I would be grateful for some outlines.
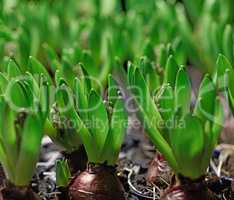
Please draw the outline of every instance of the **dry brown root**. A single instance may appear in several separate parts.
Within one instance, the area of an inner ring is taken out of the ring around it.
[[[187,178],[180,176],[178,179],[177,183],[174,185],[173,185],[165,191],[164,192],[161,197],[162,200],[167,200],[171,199],[176,200],[215,200],[217,199],[216,195],[211,192],[208,188],[206,183],[204,177],[201,178],[194,181],[191,180]]]
[[[40,200],[39,196],[32,191],[33,190],[28,187],[17,187],[13,185],[9,184],[6,187],[1,189],[1,191],[0,200]]]
[[[154,158],[151,162],[148,169],[146,177],[147,182],[149,183],[158,184],[156,183],[160,180],[158,178],[159,176],[163,178],[165,181],[170,182],[171,172],[169,171],[171,171],[167,163],[162,155],[163,154],[161,154],[157,152]]]
[[[124,188],[123,187],[116,174],[116,172],[115,168],[103,165],[95,166],[89,165],[85,171],[71,181],[69,188],[69,194],[72,199],[73,200],[125,200]]]
[[[84,171],[86,169],[87,163],[87,155],[85,150],[82,144],[79,149],[70,153],[63,152],[64,157],[68,160],[68,164],[71,172],[71,174],[75,174],[80,171]]]

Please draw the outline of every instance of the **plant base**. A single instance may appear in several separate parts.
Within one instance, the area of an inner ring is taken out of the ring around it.
[[[170,180],[171,175],[171,171],[168,165],[168,164],[162,155],[163,154],[161,154],[157,152],[154,158],[151,162],[148,169],[146,177],[147,182],[153,184],[157,184],[159,180],[158,178],[159,176],[163,178],[167,181],[169,182]]]
[[[211,192],[208,188],[206,183],[205,182],[204,177],[194,181],[184,177],[180,176],[179,175],[177,183],[166,190],[162,195],[161,199],[166,200],[172,199],[175,200],[217,200],[217,199],[216,195]]]
[[[104,165],[95,166],[89,165],[87,169],[82,173],[71,181],[69,188],[69,193],[72,199],[73,200],[125,200],[124,191],[124,189],[116,174],[115,168],[106,166]]]
[[[17,187],[12,185],[8,185],[8,186],[2,189],[1,192],[0,196],[0,200],[38,200],[40,199],[30,188],[26,187]]]
[[[63,152],[64,157],[68,160],[68,164],[70,168],[70,170],[72,174],[76,174],[79,171],[84,171],[86,169],[87,163],[88,161],[86,152],[83,146],[83,145],[79,147],[79,149],[70,153]]]

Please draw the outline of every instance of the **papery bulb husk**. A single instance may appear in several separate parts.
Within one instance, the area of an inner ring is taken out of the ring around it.
[[[159,176],[163,178],[165,180],[169,182],[170,182],[171,172],[170,168],[167,162],[161,154],[157,152],[154,158],[151,162],[148,169],[146,177],[147,182],[151,184],[157,184],[160,179],[158,178]]]
[[[160,199],[165,200],[218,200],[217,196],[209,190],[206,183],[205,184],[205,179],[206,178],[202,177],[196,180],[191,180],[191,179],[180,176],[179,175],[177,183],[171,186],[163,192]]]
[[[72,200],[125,200],[125,194],[124,189],[121,183],[116,174],[116,171],[114,167],[111,167],[104,165],[93,166],[89,164],[86,170],[76,177],[72,179],[72,180],[69,187],[69,194]]]
[[[72,153],[63,152],[65,159],[67,159],[70,170],[72,175],[73,175],[80,171],[84,171],[86,168],[88,160],[86,152],[83,145],[81,145],[78,150],[71,152]]]
[[[40,200],[39,196],[35,193],[34,193],[32,189],[28,187],[18,187],[11,184],[6,184],[8,185],[1,189],[0,200]]]

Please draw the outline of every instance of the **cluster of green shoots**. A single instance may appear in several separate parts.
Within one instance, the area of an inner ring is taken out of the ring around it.
[[[143,75],[140,68],[134,64],[129,64],[128,73],[128,82],[135,99],[139,112],[139,116],[151,140],[162,154],[164,155],[169,164],[175,172],[191,179],[195,179],[199,178],[205,174],[209,164],[210,158],[218,140],[219,135],[221,131],[224,118],[222,105],[220,99],[217,95],[217,86],[209,75],[205,75],[201,83],[195,107],[191,105],[192,99],[192,92],[191,83],[186,68],[183,66],[179,67],[176,63],[169,60],[170,64],[167,65],[164,74],[164,78],[162,86],[152,92],[149,88]],[[172,122],[173,125],[167,125]]]
[[[0,72],[1,92],[1,104],[0,108],[1,120],[0,128],[1,132],[0,158],[9,181],[17,186],[25,186],[29,184],[35,169],[40,148],[41,140],[45,133],[49,135],[53,141],[65,148],[66,151],[71,152],[77,149],[82,143],[87,153],[89,162],[96,164],[105,164],[112,167],[116,164],[120,150],[124,137],[128,119],[123,99],[120,93],[119,87],[110,74],[108,78],[108,97],[103,101],[100,91],[94,89],[91,85],[95,84],[82,65],[79,65],[79,78],[74,78],[71,83],[71,77],[62,70],[61,74],[58,68],[55,74],[55,81],[50,75],[42,64],[34,58],[30,57],[27,69],[28,71],[24,73],[22,69],[16,62],[11,59],[7,62],[4,71]],[[57,166],[58,176],[59,181],[67,177],[66,181],[68,181],[69,171],[65,161],[60,161]]]
[[[80,143],[74,143],[75,140],[83,143],[88,156],[88,161],[95,164],[100,164],[105,163],[111,166],[115,165],[123,140],[127,123],[127,115],[126,113],[123,99],[119,95],[119,90],[117,85],[110,75],[108,81],[108,98],[104,103],[102,98],[95,90],[91,88],[91,81],[86,77],[82,75],[79,79],[75,77],[73,89],[69,88],[64,80],[60,78],[58,89],[55,95],[55,100],[57,108],[57,114],[58,118],[69,119],[73,121],[69,124],[71,125],[65,123],[63,127],[65,132],[63,142],[68,142],[68,146],[73,143],[76,148]],[[79,137],[80,139],[75,139],[72,137]]]
[[[38,83],[30,72],[28,72],[23,75],[20,69],[14,61],[10,59],[4,71],[0,73],[1,90],[0,103],[0,159],[8,181],[17,186],[27,186],[30,182],[35,170],[37,161],[41,146],[41,142],[43,135],[44,124],[48,113],[48,83],[42,74],[38,78]]]

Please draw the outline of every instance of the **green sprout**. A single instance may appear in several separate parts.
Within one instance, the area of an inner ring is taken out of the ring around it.
[[[44,81],[36,91],[33,85],[32,75],[31,77],[28,73],[23,81],[18,76],[8,81],[5,93],[0,97],[0,132],[1,136],[0,141],[0,159],[7,177],[8,181],[16,186],[28,186],[30,182],[35,170],[43,134],[43,129],[48,109],[45,99],[46,99],[46,92],[48,85]]]
[[[176,174],[180,174],[193,180],[201,177],[205,174],[214,148],[217,142],[222,126],[224,115],[220,100],[216,95],[216,88],[211,78],[207,75],[204,77],[200,87],[196,104],[192,113],[191,108],[191,84],[187,73],[185,67],[172,68],[168,67],[165,74],[164,83],[158,91],[157,94],[152,96],[144,78],[138,67],[130,65],[128,72],[128,78],[129,86],[134,89],[131,90],[135,98],[135,100],[139,109],[139,116],[144,125],[151,140],[163,155]],[[173,126],[169,126],[167,122],[173,122]]]
[[[106,105],[96,91],[90,87],[90,82],[87,78],[75,79],[74,82],[74,88],[72,92],[65,81],[61,78],[59,88],[56,94],[56,103],[58,108],[60,119],[71,120],[72,127],[63,127],[67,134],[63,134],[62,142],[67,144],[64,145],[76,148],[82,143],[84,146],[87,153],[89,162],[99,164],[106,162],[109,165],[114,165],[116,162],[124,136],[126,125],[127,127],[127,115],[125,111],[123,100],[118,97],[118,90],[114,80],[110,76],[108,81],[109,85],[108,94],[108,105]],[[75,101],[71,97],[74,93]],[[64,126],[69,126],[65,122]]]

